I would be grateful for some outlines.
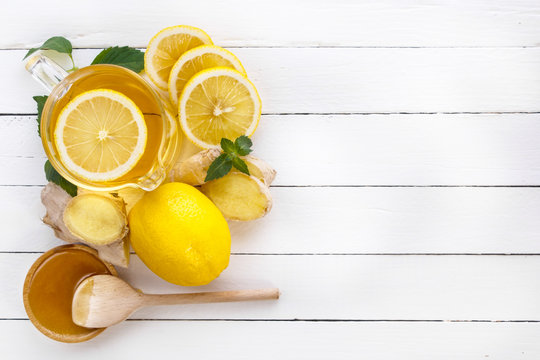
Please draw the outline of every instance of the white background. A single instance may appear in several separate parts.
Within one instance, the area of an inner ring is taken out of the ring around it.
[[[99,357],[206,359],[540,359],[540,74],[540,4],[537,0],[507,1],[480,0],[456,1],[245,1],[56,1],[13,1],[0,12],[0,355],[1,359],[95,359]],[[255,155],[269,161],[279,172],[272,190],[276,206],[262,221],[232,225],[233,249],[229,268],[210,286],[192,289],[172,286],[155,277],[133,254],[131,268],[120,275],[147,292],[197,291],[278,285],[283,293],[278,302],[265,302],[148,308],[133,315],[131,320],[109,329],[93,340],[82,344],[59,344],[38,333],[27,319],[22,302],[21,289],[27,269],[42,252],[60,243],[40,221],[45,212],[38,197],[45,180],[42,168],[45,158],[36,130],[36,107],[31,97],[45,93],[24,70],[21,60],[28,48],[38,45],[51,36],[62,35],[73,41],[76,64],[84,67],[104,46],[127,45],[144,48],[151,37],[162,28],[181,23],[206,29],[216,44],[236,52],[262,96],[264,113],[254,139]]]

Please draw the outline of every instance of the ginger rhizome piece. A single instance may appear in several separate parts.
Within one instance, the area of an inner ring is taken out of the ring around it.
[[[175,164],[171,173],[171,181],[185,183],[189,185],[195,186],[204,184],[207,171],[212,162],[222,153],[219,148],[212,148],[210,149],[201,151],[186,159]]]
[[[268,187],[274,180],[276,176],[276,170],[272,168],[269,164],[262,160],[250,155],[248,155],[243,158],[247,164],[250,175],[255,177]],[[230,172],[238,172],[240,171],[234,168]]]
[[[201,185],[201,191],[211,199],[227,219],[243,221],[253,220],[262,217],[271,209],[272,199],[269,190],[269,186],[273,181],[276,175],[276,171],[264,161],[250,155],[240,157],[247,165],[250,175],[246,175],[233,167],[229,173],[221,178],[206,182],[205,179],[209,168],[212,163],[221,153],[220,148],[212,148],[200,152],[183,161],[178,162],[174,167],[171,173],[171,180],[195,186]]]
[[[201,186],[201,190],[218,208],[227,219],[232,220],[245,221],[254,220],[262,217],[269,212],[272,206],[272,199],[268,187],[254,176],[249,176],[239,172],[231,172],[223,177],[206,183]]]
[[[146,192],[139,188],[130,188],[130,187],[113,191],[112,192],[87,190],[83,188],[79,187],[77,193],[78,195],[87,194],[95,194],[107,196],[112,196],[115,198],[119,198],[124,201],[125,207],[125,212],[128,214],[136,203],[143,197]]]
[[[139,188],[126,188],[122,189],[116,190],[116,194],[124,201],[126,209],[126,213],[128,214],[138,201],[145,195],[146,191]]]
[[[183,161],[178,162],[174,167],[171,173],[171,181],[182,182],[194,186],[200,185],[204,184],[208,169],[212,163],[221,153],[220,148],[212,148],[200,152]],[[249,155],[241,157],[246,163],[251,176],[252,175],[268,186],[272,183],[276,175],[276,171],[272,167],[262,160]],[[233,168],[230,173],[239,172],[237,169]]]
[[[56,237],[70,243],[83,243],[97,250],[100,258],[115,265],[127,267],[129,263],[129,244],[126,236],[128,231],[125,209],[122,200],[107,196],[89,193],[72,197],[59,186],[53,183],[48,183],[42,191],[41,198],[47,212],[42,221],[54,230]],[[103,221],[99,220],[107,218],[112,215],[113,221]],[[99,238],[102,234],[107,234],[107,237]]]
[[[71,199],[64,210],[63,219],[65,225],[72,234],[88,243],[99,246],[110,244],[125,237],[128,231],[127,218],[124,204],[121,199],[95,194],[89,193],[76,196]]]

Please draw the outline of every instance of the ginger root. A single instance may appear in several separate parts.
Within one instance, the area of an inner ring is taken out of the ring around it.
[[[182,161],[177,162],[174,166],[171,172],[171,181],[176,182],[180,182],[195,186],[204,184],[207,171],[212,162],[221,154],[220,149],[216,148],[210,148],[212,149],[204,150]]]
[[[63,222],[72,234],[88,243],[99,246],[104,245],[108,245],[125,237],[128,231],[127,223],[127,219],[124,202],[121,199],[97,194],[87,193],[72,198],[67,204],[63,214]]]
[[[269,212],[272,206],[272,199],[268,187],[253,175],[249,176],[239,172],[231,172],[223,177],[206,183],[201,186],[201,190],[218,208],[227,219],[232,220],[245,221],[254,220],[262,217]]]
[[[70,243],[83,243],[97,250],[100,258],[118,266],[127,267],[129,263],[129,244],[127,238],[127,223],[124,206],[120,204],[121,200],[110,197],[89,193],[72,197],[60,187],[53,183],[48,183],[42,191],[41,199],[47,211],[42,221],[51,227],[58,238]],[[112,219],[103,222],[101,221],[111,215]],[[108,236],[104,239],[97,239],[104,234]]]
[[[87,194],[97,194],[105,196],[112,196],[116,198],[120,197],[123,201],[125,206],[125,212],[128,214],[136,203],[143,197],[146,192],[139,188],[126,188],[113,191],[109,192],[103,191],[97,191],[87,190],[79,187],[77,193],[78,195]]]
[[[272,204],[272,199],[268,188],[276,176],[276,171],[264,161],[250,155],[242,157],[247,165],[250,175],[246,175],[234,168],[224,177],[209,182],[205,181],[208,169],[212,163],[221,153],[220,148],[211,148],[200,152],[176,164],[171,172],[171,180],[188,184],[194,186],[201,185],[201,191],[213,201],[227,219],[232,220],[247,221],[260,218],[270,211]]]
[[[200,152],[183,161],[178,162],[174,167],[171,173],[171,180],[177,182],[182,182],[194,186],[205,184],[205,179],[208,169],[211,164],[221,153],[220,148],[212,148]],[[268,186],[272,183],[276,175],[276,171],[272,167],[262,160],[249,155],[242,158],[247,164],[250,175],[252,175]],[[240,172],[233,168],[230,172]]]
[[[125,188],[116,191],[116,194],[124,201],[126,209],[126,213],[128,214],[134,206],[146,193],[146,191],[139,188]]]
[[[265,184],[266,186],[270,186],[274,180],[277,174],[276,170],[272,168],[269,164],[262,160],[253,156],[249,155],[244,158],[248,168],[250,175],[255,176],[259,180]],[[231,172],[239,172],[237,169],[233,168]]]

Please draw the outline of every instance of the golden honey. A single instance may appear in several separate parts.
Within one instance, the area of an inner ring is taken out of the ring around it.
[[[77,342],[87,340],[99,334],[105,329],[91,329],[78,326],[72,321],[72,301],[76,288],[83,280],[92,275],[105,274],[117,275],[115,269],[98,258],[97,254],[94,250],[82,245],[64,245],[52,249],[43,255],[34,263],[27,276],[24,287],[24,302],[26,311],[30,319],[39,330],[46,335],[56,340],[66,342]]]

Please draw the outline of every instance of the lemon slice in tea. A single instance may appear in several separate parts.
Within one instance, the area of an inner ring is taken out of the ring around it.
[[[181,25],[166,28],[162,30],[151,39],[147,47],[144,60],[145,66],[145,71],[154,84],[163,90],[167,90],[169,75],[171,68],[180,57],[184,53],[192,48],[207,44],[212,44],[212,40],[203,30],[190,26]]]
[[[97,89],[80,94],[68,103],[61,112],[57,120],[54,131],[54,140],[61,162],[71,173],[90,181],[110,181],[120,178],[134,168],[144,152],[147,139],[147,128],[142,113],[132,100],[121,93],[107,89]]]
[[[171,70],[168,82],[168,87],[171,103],[178,108],[178,99],[184,87],[193,75],[205,69],[222,66],[234,69],[246,75],[244,68],[236,56],[229,51],[220,47],[213,45],[204,45],[192,49],[184,53],[173,66]]]
[[[233,140],[242,135],[251,136],[257,127],[261,113],[261,100],[254,85],[241,72],[225,67],[216,67],[199,72],[191,78],[184,88],[179,101],[179,113],[180,123],[187,138],[199,147],[208,148],[218,145],[223,137]]]

